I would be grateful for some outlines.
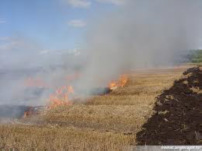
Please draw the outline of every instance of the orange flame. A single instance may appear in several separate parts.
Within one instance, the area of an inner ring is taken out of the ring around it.
[[[74,90],[72,86],[69,86],[67,87],[64,86],[56,90],[55,94],[51,95],[50,95],[49,99],[50,103],[48,107],[50,109],[57,107],[57,106],[72,105],[72,103],[69,98],[70,95],[74,94]]]
[[[114,90],[120,87],[124,87],[128,80],[128,77],[125,75],[121,75],[117,81],[114,81],[110,82],[109,87],[111,90]]]
[[[29,107],[27,111],[24,112],[23,118],[29,117],[30,116],[34,114],[33,108],[31,107]]]

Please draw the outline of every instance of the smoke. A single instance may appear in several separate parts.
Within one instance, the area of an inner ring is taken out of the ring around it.
[[[66,76],[71,73],[76,71],[74,70],[79,67],[80,64],[77,58],[78,58],[82,61],[78,55],[78,52],[75,50],[70,52],[69,50],[50,50],[48,51],[44,50],[42,45],[37,41],[33,39],[27,37],[19,36],[12,36],[14,37],[5,38],[3,42],[0,41],[0,105],[34,105],[46,105],[48,101],[49,95],[62,85],[62,86],[66,84]]]
[[[13,42],[9,45],[0,47],[0,50],[6,52],[12,50],[18,58],[10,56],[0,56],[0,63],[8,62],[7,58],[10,58],[8,66],[14,64],[14,69],[26,66],[26,70],[18,70],[17,76],[13,73],[1,70],[0,77],[1,86],[0,87],[0,104],[31,104],[44,105],[48,98],[50,91],[39,90],[33,91],[22,86],[23,80],[30,76],[35,77],[41,77],[53,89],[65,84],[64,79],[66,75],[79,70],[81,77],[73,83],[71,83],[73,87],[81,92],[84,90],[90,93],[91,89],[99,87],[106,87],[111,79],[116,79],[119,75],[138,68],[146,68],[163,66],[168,65],[174,65],[179,58],[179,54],[183,51],[198,48],[202,33],[200,28],[202,23],[202,0],[127,0],[121,3],[118,8],[110,12],[109,11],[94,17],[88,24],[85,39],[85,44],[81,51],[81,55],[77,56],[66,54],[55,53],[48,55],[49,52],[37,45],[30,44],[26,39],[25,43],[21,41]],[[23,49],[30,50],[34,53],[24,53]],[[35,49],[39,50],[39,48],[44,51],[35,53]],[[54,59],[56,55],[58,55],[57,59]],[[12,48],[17,46],[17,48]]]
[[[92,87],[104,80],[105,85],[109,80],[114,78],[119,74],[125,73],[125,72],[139,68],[145,68],[162,66],[167,65],[173,65],[176,63],[176,59],[179,61],[178,55],[183,51],[198,48],[201,31],[200,27],[202,22],[202,1],[198,0],[190,1],[192,0],[131,0],[115,11],[102,14],[94,20],[89,27],[86,37],[85,53],[89,54],[89,61],[82,80],[77,83],[81,87]]]

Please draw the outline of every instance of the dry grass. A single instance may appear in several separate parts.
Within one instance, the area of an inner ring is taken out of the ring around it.
[[[64,107],[53,110],[50,112],[45,116],[45,120],[49,123],[54,124],[56,123],[62,126],[66,126],[73,125],[73,126],[83,128],[83,127],[88,128],[92,128],[96,130],[104,131],[123,132],[121,133],[127,132],[131,132],[136,133],[138,128],[140,128],[142,122],[143,123],[148,117],[149,113],[152,109],[151,106],[144,106],[142,105],[137,108],[135,106],[125,105],[127,106],[115,105],[98,105],[94,106],[92,105],[88,106],[84,105],[74,105],[76,106],[68,107]]]
[[[59,107],[49,111],[38,118],[41,124],[23,125],[16,124],[12,125],[0,125],[0,147],[5,148],[5,147],[16,148],[22,150],[33,150],[31,149],[45,150],[117,150],[135,143],[136,132],[140,131],[141,127],[153,113],[153,107],[157,96],[162,93],[163,90],[168,88],[173,85],[174,80],[179,78],[181,74],[187,67],[183,68],[162,70],[138,71],[139,72],[129,74],[129,80],[127,84],[124,88],[120,88],[107,95],[101,96],[96,96],[88,100],[86,103],[73,105],[68,107]]]
[[[22,150],[104,150],[108,149],[113,150],[118,150],[127,145],[132,143],[134,136],[126,136],[123,134],[116,134],[109,132],[104,133],[97,131],[93,131],[89,129],[79,129],[72,127],[61,127],[49,125],[47,125],[44,127],[35,126],[13,125],[3,125],[0,129],[0,135],[1,133],[0,142],[0,147],[5,149],[8,148],[12,148]]]

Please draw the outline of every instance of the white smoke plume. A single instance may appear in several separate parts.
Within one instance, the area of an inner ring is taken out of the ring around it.
[[[30,73],[34,72],[34,76],[40,76],[49,84],[53,87],[58,87],[64,83],[63,78],[73,71],[65,67],[61,67],[60,62],[66,63],[66,66],[77,67],[80,73],[80,78],[72,84],[77,89],[89,91],[93,88],[100,87],[106,87],[109,81],[116,78],[119,75],[138,68],[145,68],[176,64],[176,56],[183,51],[198,48],[199,44],[198,43],[202,36],[201,28],[202,20],[202,0],[126,0],[124,4],[117,9],[111,12],[105,12],[93,18],[92,22],[88,22],[86,36],[85,44],[79,53],[82,55],[72,57],[72,54],[68,57],[63,57],[66,55],[62,55],[61,59],[54,60],[45,56],[49,51],[43,51],[36,56],[31,55],[28,59],[26,55],[23,60],[22,56],[19,62],[27,65],[30,59],[39,65],[44,63],[47,65],[42,67],[39,72],[37,71],[30,71]],[[38,105],[46,103],[46,97],[48,100],[48,93],[44,92],[42,93],[36,92],[30,101],[28,98],[29,92],[25,91],[24,88],[19,88],[23,80],[27,75],[22,72],[18,74],[24,74],[18,78],[15,76],[14,80],[9,80],[7,75],[3,72],[0,73],[1,79],[0,95],[1,99],[0,104],[11,103],[20,104],[36,104]],[[52,63],[53,62],[59,64],[53,67],[46,67]],[[43,56],[44,57],[39,63],[39,57]],[[27,49],[34,49],[26,46]],[[11,60],[12,63],[17,60]],[[84,55],[84,59],[80,56]],[[80,67],[81,63],[84,67]],[[10,75],[13,76],[12,72]]]
[[[89,28],[87,34],[86,53],[90,56],[87,69],[85,70],[83,80],[78,82],[78,86],[93,87],[98,83],[103,80],[107,81],[122,73],[139,68],[153,67],[167,65],[173,65],[176,61],[177,55],[183,51],[198,48],[199,44],[198,43],[201,35],[202,11],[202,1],[198,0],[131,0],[114,12],[108,13],[104,13],[95,19]]]

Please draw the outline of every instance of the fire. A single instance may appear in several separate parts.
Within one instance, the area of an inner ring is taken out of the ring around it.
[[[74,90],[72,86],[68,86],[66,87],[64,86],[56,90],[56,92],[54,94],[50,95],[49,99],[50,103],[48,108],[50,109],[54,108],[58,106],[61,106],[72,105],[72,102],[71,102],[69,97],[74,94]]]
[[[126,75],[122,75],[119,80],[120,87],[124,87],[125,85],[128,81],[128,77]]]
[[[23,117],[23,118],[27,118],[26,117],[30,116],[31,112],[30,114],[30,111],[25,111]]]
[[[109,88],[112,90],[117,89],[118,85],[117,82],[112,82],[109,84]]]
[[[128,77],[125,75],[121,75],[117,81],[113,81],[109,84],[109,88],[112,90],[116,89],[120,87],[124,87],[128,80]]]
[[[58,106],[68,106],[73,104],[72,101],[72,100],[76,98],[75,92],[73,87],[71,86],[63,86],[59,88],[54,92],[54,93],[50,95],[48,99],[49,103],[48,105],[48,109],[50,109],[54,108]],[[121,75],[118,79],[118,80],[110,82],[108,86],[110,90],[112,90],[116,89],[120,87],[124,87],[128,80],[128,77],[125,75]],[[39,78],[35,79],[29,78],[25,81],[26,86],[33,87],[42,87],[51,88],[47,86],[47,84],[40,79]],[[67,79],[68,83],[70,83],[76,79],[79,78],[80,75],[76,73],[75,74],[69,75],[66,77],[66,81]],[[32,109],[29,109],[29,110],[25,112],[24,117],[26,117],[32,114]]]
[[[30,107],[24,112],[23,118],[29,117],[33,115],[34,115],[34,108]]]
[[[59,88],[58,88],[54,93],[50,95],[48,101],[49,101],[48,108],[53,108],[57,106],[64,105],[70,105],[73,103],[69,100],[72,99],[74,92],[74,90],[72,86],[63,86]],[[44,82],[41,78],[37,77],[33,78],[31,77],[29,77],[25,79],[24,84],[25,87],[42,88],[52,89],[52,85],[48,86],[48,84]],[[69,85],[69,83],[70,83],[79,78],[80,74],[78,73],[73,73],[75,74],[70,74],[65,77],[64,78],[64,82]],[[26,111],[24,115],[24,117],[26,117],[30,115],[31,113],[30,111]]]

